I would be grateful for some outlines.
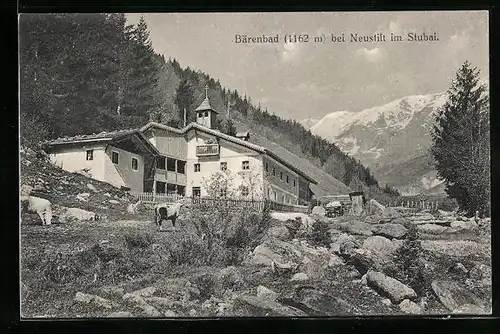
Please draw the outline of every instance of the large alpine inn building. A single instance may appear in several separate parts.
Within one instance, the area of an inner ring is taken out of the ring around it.
[[[196,121],[180,129],[153,122],[151,122],[139,129],[117,131],[71,137],[60,138],[43,143],[43,147],[49,154],[53,163],[70,172],[85,170],[91,177],[137,193],[175,194],[191,197],[205,197],[209,195],[204,185],[211,176],[220,171],[229,172],[234,177],[232,183],[240,198],[267,199],[280,203],[295,205],[309,204],[313,195],[309,185],[317,182],[292,162],[268,148],[249,142],[250,134],[246,132],[231,136],[214,129],[217,113],[211,106],[207,95],[196,111]],[[225,196],[224,190],[219,196]]]

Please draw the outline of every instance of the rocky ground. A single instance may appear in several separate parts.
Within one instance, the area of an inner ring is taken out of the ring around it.
[[[217,223],[207,211],[186,210],[178,220],[180,228],[175,231],[157,232],[148,210],[127,210],[132,200],[126,195],[106,184],[91,180],[82,175],[67,173],[37,160],[34,152],[24,156],[21,182],[25,190],[44,194],[57,206],[58,216],[52,226],[41,226],[37,215],[23,214],[21,228],[21,276],[22,316],[27,317],[194,317],[268,316],[318,316],[464,313],[469,314],[486,314],[491,312],[491,253],[490,220],[484,219],[477,222],[449,212],[431,212],[388,209],[372,215],[326,218],[320,214],[272,214],[262,230],[241,246],[235,247],[235,253],[229,261],[207,260],[204,254],[216,249],[212,237],[200,238],[200,229],[205,224]],[[244,237],[229,225],[224,228],[229,245]]]

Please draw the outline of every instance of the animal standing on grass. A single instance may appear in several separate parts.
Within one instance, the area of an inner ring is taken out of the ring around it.
[[[185,200],[180,200],[173,203],[160,203],[156,205],[154,209],[155,213],[155,223],[158,227],[158,231],[162,231],[162,220],[171,220],[174,230],[175,228],[175,224],[180,212],[181,207],[186,204]]]
[[[50,225],[52,218],[52,211],[51,202],[45,199],[37,197],[31,196],[21,196],[20,199],[22,211],[29,213],[37,213],[40,217],[42,221],[42,225]]]

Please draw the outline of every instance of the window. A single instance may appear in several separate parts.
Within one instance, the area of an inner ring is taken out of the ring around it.
[[[274,176],[276,173],[275,169],[273,166],[272,175]]]
[[[159,169],[163,169],[164,171],[166,164],[166,158],[164,157],[158,157],[156,161],[156,168]]]
[[[227,189],[225,188],[221,188],[220,191],[220,197],[225,197],[223,198],[227,197]]]
[[[249,161],[243,161],[242,164],[242,169],[245,170],[249,170],[250,168]]]
[[[175,172],[176,170],[176,160],[171,158],[167,158],[166,161],[167,159],[167,171],[170,171]]]
[[[282,181],[283,177],[283,172],[280,172],[280,178]]]
[[[112,155],[112,163],[114,164],[118,164],[119,158],[118,152],[114,152],[113,150]]]
[[[277,194],[278,193],[274,192],[274,200],[277,201]]]
[[[268,172],[269,171],[268,168],[268,164],[266,161],[265,166],[265,171]]]
[[[93,160],[93,150],[87,150],[86,153],[86,160],[89,161],[89,160]]]
[[[156,181],[156,193],[159,194],[165,194],[166,192],[166,183],[164,182]]]
[[[245,197],[249,195],[249,190],[247,186],[241,186],[240,189],[241,191],[241,195]]]
[[[192,190],[192,196],[195,197],[200,197],[201,195],[201,188],[199,187],[193,187]]]
[[[185,168],[186,162],[184,161],[178,160],[177,163],[177,173],[184,174],[185,174]]]
[[[289,177],[290,176],[286,175],[286,182],[288,185],[289,181]]]
[[[296,180],[293,180],[293,186],[296,187]]]
[[[220,170],[222,171],[226,171],[227,169],[227,162],[221,162],[220,165]]]
[[[200,170],[200,165],[199,163],[195,163],[194,166],[194,172],[200,172],[201,168]]]
[[[132,158],[132,169],[136,171],[138,170],[138,160],[136,158]]]
[[[208,111],[205,111],[204,114],[205,117],[208,117]]]

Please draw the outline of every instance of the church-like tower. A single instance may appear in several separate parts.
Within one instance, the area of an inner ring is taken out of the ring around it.
[[[216,123],[216,118],[218,113],[210,105],[208,94],[208,84],[205,88],[205,98],[199,106],[195,109],[196,115],[196,122],[199,124],[209,128],[213,128]]]

